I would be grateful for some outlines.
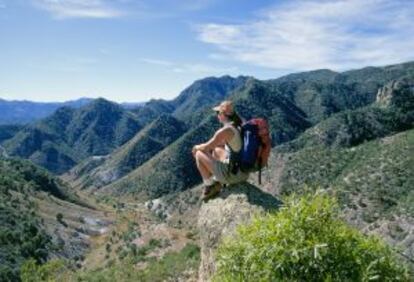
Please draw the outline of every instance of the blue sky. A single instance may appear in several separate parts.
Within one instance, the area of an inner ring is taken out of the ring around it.
[[[341,71],[368,66],[380,66],[414,60],[414,1],[362,0],[330,1],[312,1],[184,0],[0,0],[0,98],[9,99],[43,101],[62,101],[86,97],[102,97],[119,102],[137,102],[157,98],[172,99],[195,80],[210,76],[233,75],[249,75],[262,79],[275,78],[289,73],[324,68]]]

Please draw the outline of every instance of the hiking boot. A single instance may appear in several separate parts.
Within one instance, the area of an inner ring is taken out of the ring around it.
[[[210,199],[220,193],[221,189],[221,185],[219,182],[215,182],[214,184],[207,186],[204,187],[202,198],[203,201],[208,201],[206,200]]]

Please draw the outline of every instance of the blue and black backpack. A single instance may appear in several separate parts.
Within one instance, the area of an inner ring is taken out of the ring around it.
[[[241,127],[242,147],[240,151],[238,152],[231,151],[230,156],[230,164],[229,168],[231,173],[235,174],[240,170],[243,172],[254,172],[259,171],[259,184],[261,184],[261,169],[267,165],[271,147],[271,142],[268,124],[263,118],[257,118],[245,122]]]

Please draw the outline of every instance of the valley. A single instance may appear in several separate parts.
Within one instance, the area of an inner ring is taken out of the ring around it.
[[[208,234],[198,228],[200,210],[207,206],[200,201],[202,184],[191,153],[191,147],[208,139],[220,125],[210,108],[225,99],[231,99],[240,115],[247,120],[253,117],[265,117],[269,122],[273,146],[269,166],[263,172],[263,185],[258,185],[256,173],[251,175],[247,185],[235,188],[239,196],[232,195],[232,187],[227,187],[218,199],[206,205],[213,207],[222,200],[261,195],[262,199],[249,199],[245,204],[285,198],[290,195],[312,193],[321,189],[338,200],[342,220],[366,234],[376,234],[399,251],[404,261],[412,267],[414,255],[414,89],[414,62],[382,67],[371,67],[340,73],[327,70],[318,70],[288,75],[277,79],[259,80],[252,77],[211,77],[196,81],[172,100],[154,100],[128,109],[100,97],[78,108],[62,107],[46,117],[25,126],[0,126],[0,176],[2,223],[0,235],[3,266],[1,273],[5,279],[18,279],[21,266],[31,259],[35,261],[39,270],[53,261],[61,262],[67,281],[82,281],[119,279],[128,281],[129,277],[142,277],[142,281],[163,281],[177,277],[185,281],[198,281],[200,261],[205,251],[199,249]],[[227,220],[224,207],[223,223]]]

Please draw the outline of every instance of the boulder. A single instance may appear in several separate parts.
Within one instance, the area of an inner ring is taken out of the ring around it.
[[[197,223],[200,236],[201,260],[199,271],[199,281],[209,281],[214,273],[216,268],[215,259],[215,252],[222,238],[230,236],[235,233],[237,225],[248,223],[251,219],[253,215],[275,210],[281,205],[281,202],[273,196],[262,191],[257,187],[247,183],[242,183],[229,186],[225,188],[221,191],[220,195],[202,204],[200,209]]]

